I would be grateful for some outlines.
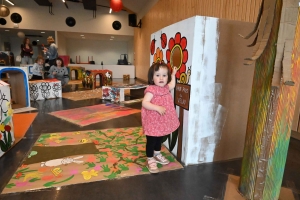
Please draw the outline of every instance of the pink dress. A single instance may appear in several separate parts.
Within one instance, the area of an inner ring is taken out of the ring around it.
[[[162,106],[166,108],[166,110],[165,114],[161,116],[157,111],[149,110],[143,107],[142,108],[141,114],[142,118],[142,124],[144,132],[145,135],[154,136],[158,137],[170,134],[178,128],[180,123],[179,122],[175,108],[172,96],[169,90],[169,86],[162,87],[154,85],[151,85],[146,88],[145,93],[149,92],[153,94],[153,98],[151,99],[151,103]]]

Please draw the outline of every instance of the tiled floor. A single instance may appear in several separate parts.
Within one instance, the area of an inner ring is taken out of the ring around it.
[[[145,200],[152,199],[161,200],[182,200],[223,199],[228,173],[239,176],[241,167],[241,158],[237,160],[217,163],[203,164],[184,167],[184,169],[160,173],[156,175],[144,175],[115,180],[102,181],[82,184],[72,185],[60,188],[51,188],[39,191],[35,191],[5,195],[0,195],[0,199],[16,200],[57,199],[68,200],[83,199],[120,200],[134,200],[138,199]],[[54,99],[52,100],[40,101],[37,103],[32,103],[32,107],[37,107],[39,114],[28,131],[25,138],[19,142],[16,146],[0,158],[0,191],[2,191],[6,184],[10,179],[15,171],[27,154],[41,133],[47,133],[63,131],[88,130],[117,127],[124,127],[141,126],[140,114],[136,114],[82,127],[64,121],[47,114],[50,112],[64,109],[68,109],[104,103],[104,101],[97,99],[92,99],[81,101],[73,101],[66,99]],[[282,186],[293,188],[296,200],[300,199],[300,141],[293,138],[291,139]],[[131,104],[130,107],[137,108],[141,108],[141,103]]]

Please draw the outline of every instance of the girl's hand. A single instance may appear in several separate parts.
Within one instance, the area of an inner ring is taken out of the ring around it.
[[[58,73],[54,72],[51,74],[55,75]]]
[[[157,106],[156,112],[157,111],[160,115],[164,115],[166,110],[165,108],[161,106]]]
[[[172,71],[172,75],[174,75],[174,77],[177,71],[178,70],[176,66],[174,66]]]

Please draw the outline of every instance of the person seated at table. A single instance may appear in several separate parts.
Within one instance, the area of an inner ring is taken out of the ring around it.
[[[32,72],[33,76],[32,75],[31,80],[42,80],[43,78],[43,68],[44,58],[42,56],[38,56],[36,59],[34,64],[32,68]]]
[[[56,57],[56,64],[51,66],[48,72],[49,73],[48,78],[55,78],[61,81],[61,85],[64,86],[68,84],[69,80],[68,70],[67,67],[64,66],[64,63],[62,59],[58,57],[57,59]]]

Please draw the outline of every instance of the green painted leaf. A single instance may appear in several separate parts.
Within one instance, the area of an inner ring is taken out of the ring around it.
[[[16,186],[15,183],[10,183],[5,186],[7,188],[11,188]]]
[[[34,179],[30,179],[29,182],[34,182],[42,179],[36,178],[32,178]]]
[[[147,162],[146,161],[146,159],[144,158],[140,158],[136,161],[143,163]]]
[[[175,158],[172,156],[166,156],[166,160],[167,159],[171,162],[175,162]]]
[[[8,116],[3,122],[4,125],[6,125],[10,122],[11,118],[11,116]]]
[[[55,184],[55,181],[50,181],[52,182],[48,182],[43,185],[43,186],[48,187],[53,187],[51,186]]]
[[[123,164],[119,164],[118,166],[122,171],[126,171],[129,170],[128,166],[127,166]]]
[[[104,157],[100,157],[100,160],[98,161],[102,162],[106,162],[106,158]]]
[[[112,148],[112,145],[105,145],[105,148]]]
[[[142,172],[149,172],[148,168],[145,166],[143,167],[142,168]]]
[[[128,158],[124,158],[125,161],[131,163],[133,162],[133,160]]]
[[[100,155],[108,155],[107,152],[99,152]]]
[[[11,132],[8,132],[8,142],[7,147],[10,148],[12,144],[12,139]]]
[[[110,167],[109,169],[108,165],[103,165],[101,166],[103,170],[103,172],[110,172]]]
[[[118,158],[119,158],[124,154],[121,153],[115,152],[112,154]]]
[[[112,172],[110,175],[106,176],[105,177],[109,179],[113,179],[116,178],[117,174],[118,173]]]
[[[157,167],[160,168],[164,167],[163,166],[162,164],[158,163],[157,162]]]
[[[0,146],[2,151],[5,152],[7,151],[7,148],[5,143],[1,140],[0,141]]]

